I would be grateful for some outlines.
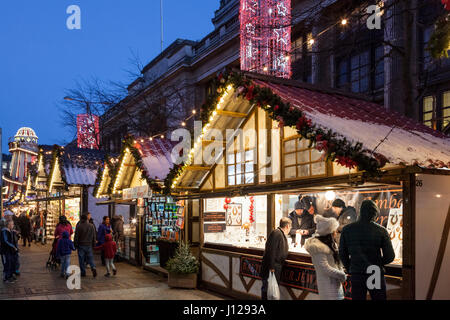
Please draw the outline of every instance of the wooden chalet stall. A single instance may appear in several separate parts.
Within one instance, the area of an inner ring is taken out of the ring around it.
[[[398,114],[386,112],[382,106],[365,100],[360,96],[291,81],[247,74],[235,74],[217,79],[217,93],[208,99],[202,117],[205,121],[202,132],[197,134],[194,147],[185,163],[171,183],[173,194],[187,201],[189,237],[201,242],[201,286],[237,298],[259,298],[262,283],[259,275],[265,242],[269,233],[278,226],[279,220],[292,212],[300,194],[314,197],[316,214],[329,214],[332,201],[338,197],[358,211],[362,200],[373,199],[381,209],[377,222],[388,228],[396,253],[396,260],[386,268],[388,299],[423,299],[427,296],[438,299],[450,299],[450,276],[445,272],[450,266],[450,248],[446,244],[450,223],[450,175],[450,140],[441,134]],[[282,299],[318,299],[314,268],[307,252],[293,240],[290,244],[290,252],[282,274],[281,291]],[[351,293],[351,284],[347,281],[345,288],[347,299]]]
[[[146,223],[149,205],[154,198],[163,199],[165,203],[169,203],[167,197],[157,195],[152,193],[154,189],[162,189],[163,181],[172,166],[171,154],[173,146],[172,142],[165,139],[135,138],[128,136],[125,141],[119,159],[110,159],[106,161],[106,165],[98,173],[96,187],[94,193],[97,198],[109,198],[97,204],[109,206],[111,215],[123,215],[125,222],[125,239],[122,245],[123,258],[134,264],[146,267],[159,266],[159,259],[151,258],[150,251],[156,248],[155,241],[150,241],[150,230]]]
[[[45,164],[39,165],[38,176],[37,183],[43,187],[48,186],[46,194],[46,198],[37,200],[46,202],[47,210],[47,238],[52,238],[57,223],[60,215],[65,215],[71,223],[74,229],[82,214],[89,211],[97,227],[102,221],[102,217],[107,214],[106,208],[94,206],[97,200],[91,195],[94,188],[98,167],[102,165],[103,159],[105,155],[103,151],[97,150],[73,148],[67,148],[55,146],[52,152],[52,158],[48,173],[46,185],[44,178]]]

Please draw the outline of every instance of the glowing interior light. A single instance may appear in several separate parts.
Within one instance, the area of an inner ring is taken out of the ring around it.
[[[333,191],[327,191],[325,194],[325,196],[326,200],[331,201],[335,199],[336,197],[336,193]]]

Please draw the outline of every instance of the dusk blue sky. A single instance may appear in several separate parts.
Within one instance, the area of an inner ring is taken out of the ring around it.
[[[131,50],[137,53],[145,65],[160,53],[160,29],[159,0],[83,0],[79,1],[53,0],[9,0],[2,2],[0,13],[0,125],[3,129],[3,152],[7,151],[7,139],[15,135],[16,131],[23,126],[32,127],[38,135],[40,144],[53,144],[71,141],[74,137],[67,129],[62,127],[58,106],[64,96],[65,89],[74,87],[75,81],[84,78],[97,77],[102,80],[129,81],[129,76],[124,70],[130,67]],[[164,0],[165,48],[178,38],[199,40],[213,30],[211,19],[219,6],[219,0]],[[81,30],[67,30],[66,21],[69,16],[66,12],[69,5],[78,5],[81,9]]]

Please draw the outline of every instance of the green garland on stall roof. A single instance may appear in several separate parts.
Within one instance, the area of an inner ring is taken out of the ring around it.
[[[58,160],[58,162],[60,170],[61,178],[63,182],[65,190],[68,191],[69,187],[67,183],[65,172],[63,165],[64,165],[63,160],[62,158],[65,151],[64,150],[61,146],[55,145],[53,147],[52,158],[49,175],[47,178],[47,185],[50,186],[51,181],[53,173],[53,170],[55,170],[56,164],[56,160]]]
[[[94,198],[97,197],[97,193],[101,183],[102,177],[103,179],[104,165],[100,165],[97,171],[97,174],[95,183],[94,188],[92,194]],[[106,159],[105,161],[107,161]],[[105,165],[107,165],[106,163]]]
[[[232,72],[230,73],[220,73],[214,81],[212,86],[216,89],[207,99],[203,105],[201,111],[201,119],[206,123],[216,107],[223,93],[229,85],[233,86],[238,96],[247,100],[252,104],[256,105],[268,112],[270,118],[279,122],[281,126],[288,126],[296,128],[299,134],[301,139],[305,138],[310,140],[310,146],[324,152],[327,160],[336,161],[341,165],[350,169],[357,168],[361,171],[366,171],[369,176],[378,176],[382,173],[380,169],[389,161],[383,155],[364,149],[361,142],[354,143],[339,135],[331,130],[325,130],[311,122],[301,110],[284,101],[269,88],[257,86],[249,79],[239,72]],[[165,188],[170,192],[173,181],[176,177],[180,175],[184,166],[174,166],[165,181]]]
[[[430,52],[431,56],[436,59],[443,58],[449,58],[448,51],[450,48],[450,14],[446,13],[437,19],[435,25],[435,29],[431,36],[427,46],[426,50]]]
[[[135,146],[135,138],[131,135],[127,135],[122,142],[123,142],[123,146],[121,154],[119,158],[119,165],[112,171],[112,175],[113,179],[111,180],[109,188],[111,193],[114,186],[114,182],[116,179],[119,171],[119,167],[123,160],[125,153],[125,151],[128,147],[130,151],[135,160],[137,167],[141,170],[142,174],[142,179],[145,179],[148,185],[154,192],[158,193],[162,193],[163,189],[158,182],[154,179],[149,177],[147,171],[144,166],[142,158],[139,151]]]

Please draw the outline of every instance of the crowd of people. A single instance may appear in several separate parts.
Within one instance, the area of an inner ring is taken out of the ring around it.
[[[344,300],[343,284],[349,276],[352,284],[351,296],[352,300],[365,300],[368,292],[373,300],[386,300],[385,266],[394,260],[395,255],[387,229],[375,222],[379,214],[379,209],[373,200],[363,200],[358,216],[355,208],[346,206],[343,200],[337,199],[332,203],[331,210],[323,215],[318,215],[313,197],[303,196],[295,204],[295,210],[287,217],[280,219],[279,228],[272,231],[267,240],[263,259],[261,275],[263,281],[262,290],[262,299],[267,299],[268,283],[269,275],[273,273],[278,284],[280,283],[283,265],[288,255],[289,250],[288,237],[292,237],[294,243],[297,233],[302,236],[302,244],[311,257],[316,273],[318,293],[321,300]],[[380,271],[379,287],[368,287],[368,279],[372,275],[368,270],[373,266],[378,267]]]
[[[117,274],[117,269],[113,262],[121,248],[121,244],[124,238],[124,221],[122,216],[114,215],[112,219],[107,216],[103,217],[102,223],[96,228],[90,212],[82,215],[74,230],[71,224],[64,215],[60,217],[53,234],[54,238],[52,245],[51,254],[61,267],[60,275],[66,279],[69,275],[68,269],[71,264],[71,255],[73,251],[77,251],[79,265],[82,277],[86,277],[86,266],[90,266],[93,276],[97,277],[97,271],[94,259],[94,250],[100,251],[102,265],[106,267],[106,277]],[[0,222],[0,250],[3,266],[3,281],[9,283],[15,282],[20,274],[19,243],[21,238],[24,246],[31,246],[32,242],[46,244],[46,210],[35,214],[32,210],[29,214],[24,211],[18,216],[6,209]]]

